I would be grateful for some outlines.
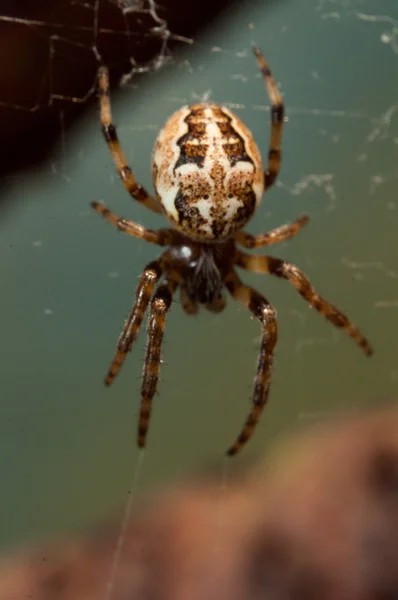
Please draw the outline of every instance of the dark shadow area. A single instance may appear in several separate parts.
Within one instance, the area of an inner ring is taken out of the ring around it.
[[[151,11],[151,3],[143,1],[134,9],[107,0],[99,0],[97,11],[95,0],[87,3],[64,0],[39,0],[33,3],[29,0],[3,0],[0,18],[0,67],[2,75],[0,82],[0,142],[2,150],[0,177],[5,177],[25,168],[30,167],[48,157],[55,142],[95,100],[95,76],[100,61],[110,67],[112,86],[117,85],[123,75],[132,71],[134,77],[142,77],[141,73],[156,68],[151,62],[167,47],[167,51],[185,43],[224,11],[232,10],[236,3],[232,0],[192,0],[188,2],[169,0],[163,5],[156,3],[156,12]]]

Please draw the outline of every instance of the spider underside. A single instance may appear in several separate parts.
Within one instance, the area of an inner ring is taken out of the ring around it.
[[[235,231],[222,237],[222,228],[213,227],[214,240],[203,240],[205,230],[201,222],[187,236],[181,226],[154,231],[115,215],[102,204],[92,202],[93,208],[120,231],[167,248],[158,259],[148,264],[142,273],[136,292],[134,305],[120,336],[116,353],[105,380],[107,386],[114,380],[132,348],[149,305],[148,339],[141,391],[141,402],[138,429],[138,446],[145,447],[153,398],[157,388],[166,315],[171,306],[174,293],[179,288],[182,308],[186,314],[196,315],[201,305],[213,312],[222,312],[226,303],[226,292],[251,312],[261,323],[262,335],[251,410],[239,435],[227,452],[230,457],[239,451],[252,435],[268,399],[271,371],[278,332],[275,310],[259,292],[243,283],[236,272],[235,267],[258,273],[273,275],[288,280],[309,304],[336,326],[344,330],[369,356],[373,352],[367,340],[342,312],[317,294],[307,277],[294,265],[275,257],[245,253],[238,245],[251,249],[263,247],[292,238],[310,220],[305,215],[291,223],[257,236],[242,230],[240,223],[236,224]],[[130,195],[147,208],[159,213],[165,212],[157,197],[153,197],[137,183],[122,151],[111,116],[108,73],[102,66],[98,73],[102,130],[115,162],[119,174]],[[259,49],[255,47],[254,51],[271,100],[271,134],[267,168],[264,173],[264,190],[268,190],[276,179],[281,163],[281,143],[284,109],[282,100],[267,64]],[[213,111],[218,117],[220,130],[240,144],[240,161],[250,161],[250,155],[243,154],[245,137],[239,136],[227,110],[216,105],[199,104],[191,107],[187,119],[190,128],[188,133],[203,138],[203,115]],[[185,147],[179,142],[185,163],[194,162],[198,165],[200,160],[197,149],[192,153],[193,143],[184,134]],[[198,240],[191,237],[197,233]]]

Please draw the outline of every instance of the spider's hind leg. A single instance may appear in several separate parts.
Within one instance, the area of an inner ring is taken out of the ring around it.
[[[117,134],[116,128],[112,120],[109,86],[109,74],[108,70],[105,66],[101,66],[98,71],[98,93],[100,105],[100,114],[101,126],[103,134],[112,156],[119,175],[122,180],[125,187],[131,196],[141,204],[155,212],[162,213],[161,208],[157,199],[150,195],[144,187],[137,183],[131,169],[128,165]]]
[[[284,105],[282,97],[279,91],[270,69],[261,51],[258,47],[254,47],[254,53],[256,57],[258,65],[263,76],[264,80],[271,103],[271,133],[269,145],[268,160],[267,168],[264,174],[265,192],[274,184],[280,169],[281,163],[281,144],[284,119]]]
[[[91,204],[92,208],[107,221],[119,230],[130,235],[148,242],[163,246],[172,244],[175,240],[177,235],[174,229],[164,228],[157,230],[150,230],[132,221],[119,216],[107,208],[104,204],[93,201]]]
[[[178,275],[173,273],[168,273],[166,278],[163,283],[159,286],[152,299],[149,319],[148,324],[148,341],[143,374],[143,378],[141,392],[141,400],[138,431],[138,446],[142,448],[145,446],[152,406],[152,401],[155,394],[159,377],[161,358],[161,350],[165,327],[166,315],[171,306],[173,295],[178,285]]]
[[[303,215],[295,220],[294,222],[284,225],[262,234],[254,235],[248,232],[240,230],[235,235],[235,239],[238,244],[250,249],[264,247],[280,242],[282,242],[292,238],[309,222],[309,218],[307,215]]]

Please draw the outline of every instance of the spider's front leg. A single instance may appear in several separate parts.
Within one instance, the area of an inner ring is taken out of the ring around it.
[[[147,265],[141,276],[135,293],[136,301],[119,338],[116,354],[109,368],[105,381],[105,385],[110,385],[116,377],[120,370],[137,336],[143,320],[147,307],[152,296],[155,285],[163,273],[164,268],[161,259]]]
[[[368,356],[373,355],[373,350],[368,341],[357,327],[352,324],[348,317],[316,292],[309,280],[299,268],[283,260],[271,256],[253,255],[249,255],[241,251],[237,250],[235,264],[249,271],[266,274],[270,274],[287,280],[292,284],[303,298],[329,321],[346,332],[363,351]]]
[[[171,306],[173,295],[178,285],[178,275],[170,272],[164,282],[158,288],[152,300],[148,325],[148,341],[143,374],[143,379],[141,391],[141,400],[139,421],[138,428],[138,445],[141,449],[145,446],[152,406],[152,401],[155,394],[159,376],[161,357],[161,349],[165,327],[166,315]]]
[[[138,184],[128,164],[117,135],[116,128],[112,121],[111,108],[109,89],[109,76],[108,69],[103,66],[98,69],[98,93],[100,104],[100,115],[102,131],[111,153],[119,175],[122,180],[125,187],[131,196],[141,204],[153,211],[158,213],[162,212],[161,208],[157,199],[150,195],[144,187]]]
[[[268,301],[254,289],[243,284],[234,271],[226,279],[225,285],[234,299],[250,310],[255,317],[262,323],[263,330],[257,369],[257,373],[255,378],[252,408],[240,433],[233,445],[227,451],[227,456],[232,456],[239,452],[253,434],[255,428],[261,416],[264,407],[267,401],[269,392],[271,374],[271,370],[273,362],[274,352],[278,337],[276,315],[275,311]]]

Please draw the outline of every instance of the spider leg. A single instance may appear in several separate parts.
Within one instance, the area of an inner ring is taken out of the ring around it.
[[[155,285],[160,278],[164,270],[161,258],[147,265],[142,274],[137,288],[135,294],[136,300],[132,310],[124,326],[118,341],[117,350],[116,354],[109,368],[105,381],[105,385],[110,385],[116,377],[120,370],[137,336],[145,314],[147,307],[152,296]]]
[[[235,239],[238,244],[250,249],[263,247],[287,240],[295,236],[302,228],[305,225],[309,222],[309,218],[307,215],[303,215],[290,224],[286,224],[271,231],[256,235],[240,230],[235,235]]]
[[[264,174],[265,176],[265,190],[271,187],[275,180],[279,172],[281,163],[281,143],[284,115],[284,106],[282,98],[266,61],[261,51],[258,47],[254,47],[254,53],[256,57],[258,65],[264,78],[264,80],[271,103],[271,130],[267,169]]]
[[[141,448],[145,446],[146,439],[152,407],[152,401],[157,388],[161,359],[161,348],[164,334],[166,315],[171,306],[173,295],[178,285],[178,274],[168,273],[168,277],[158,288],[153,297],[151,304],[150,315],[148,323],[148,342],[143,373],[143,378],[141,392],[141,400],[138,431],[138,446]]]
[[[106,220],[119,230],[130,235],[161,246],[164,246],[172,244],[178,234],[172,229],[168,229],[150,230],[134,222],[123,218],[110,211],[105,205],[97,202],[91,202],[92,208]]]
[[[299,268],[283,260],[274,257],[257,255],[249,255],[237,249],[236,256],[236,265],[249,271],[266,274],[270,274],[287,280],[294,286],[302,297],[328,320],[336,326],[344,330],[364,352],[368,356],[373,355],[373,350],[368,341],[362,334],[358,328],[352,324],[350,320],[339,310],[316,292],[309,280]]]
[[[163,212],[162,211],[158,201],[146,191],[144,187],[138,184],[128,164],[117,135],[116,128],[112,121],[109,87],[109,73],[107,68],[103,66],[98,69],[98,93],[100,105],[100,116],[102,131],[111,153],[119,175],[121,178],[125,187],[131,196],[141,204],[153,211],[159,213]]]
[[[256,377],[255,377],[252,408],[239,435],[234,443],[227,451],[227,455],[231,456],[239,452],[253,434],[255,428],[261,416],[264,407],[268,399],[271,371],[275,346],[277,341],[277,324],[275,311],[268,301],[255,290],[242,283],[236,273],[232,271],[225,281],[226,286],[233,298],[249,309],[252,313],[262,324],[263,329]]]

